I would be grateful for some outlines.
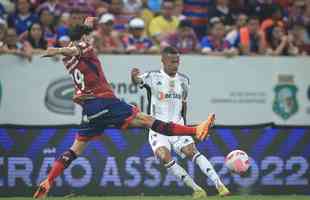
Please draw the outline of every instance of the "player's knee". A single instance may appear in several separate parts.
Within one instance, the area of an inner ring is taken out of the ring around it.
[[[63,163],[64,167],[67,168],[72,162],[72,161],[76,159],[77,157],[76,153],[70,149],[66,151],[61,155],[59,157],[57,160]]]
[[[172,160],[172,158],[170,152],[167,148],[163,147],[161,147],[156,150],[156,155],[164,165],[165,165],[171,162]]]
[[[151,127],[154,120],[154,118],[150,116],[143,113],[141,113],[138,117],[139,120],[141,124],[145,127],[149,128]]]
[[[197,153],[198,152],[194,145],[195,144],[191,144],[187,146],[182,148],[182,152],[186,155],[187,158],[192,160]]]

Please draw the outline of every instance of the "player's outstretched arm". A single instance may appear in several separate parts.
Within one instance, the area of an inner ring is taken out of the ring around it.
[[[76,56],[80,54],[79,49],[75,46],[71,46],[73,47],[66,47],[58,48],[50,47],[43,53],[42,57],[52,57],[57,55],[72,56]]]

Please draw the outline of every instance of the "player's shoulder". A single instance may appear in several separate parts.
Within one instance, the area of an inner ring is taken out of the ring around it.
[[[186,82],[186,83],[190,84],[190,80],[188,76],[182,73],[178,73],[179,77],[179,78],[182,82]]]
[[[145,77],[148,78],[160,77],[161,75],[160,70],[151,70],[153,71],[149,71],[145,72]]]

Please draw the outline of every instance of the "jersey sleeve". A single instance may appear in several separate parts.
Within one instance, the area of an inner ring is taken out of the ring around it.
[[[93,47],[89,44],[85,42],[80,42],[77,44],[77,48],[78,48],[80,53],[79,54],[80,57],[85,57],[83,58],[90,57],[93,55],[94,51]]]

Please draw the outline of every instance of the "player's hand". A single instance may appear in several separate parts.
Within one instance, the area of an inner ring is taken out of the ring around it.
[[[58,54],[59,54],[59,49],[57,48],[49,47],[43,54],[41,57],[52,57]]]
[[[139,82],[137,81],[139,74],[140,76],[140,70],[137,68],[133,68],[131,71],[131,77],[133,82],[135,83]]]

